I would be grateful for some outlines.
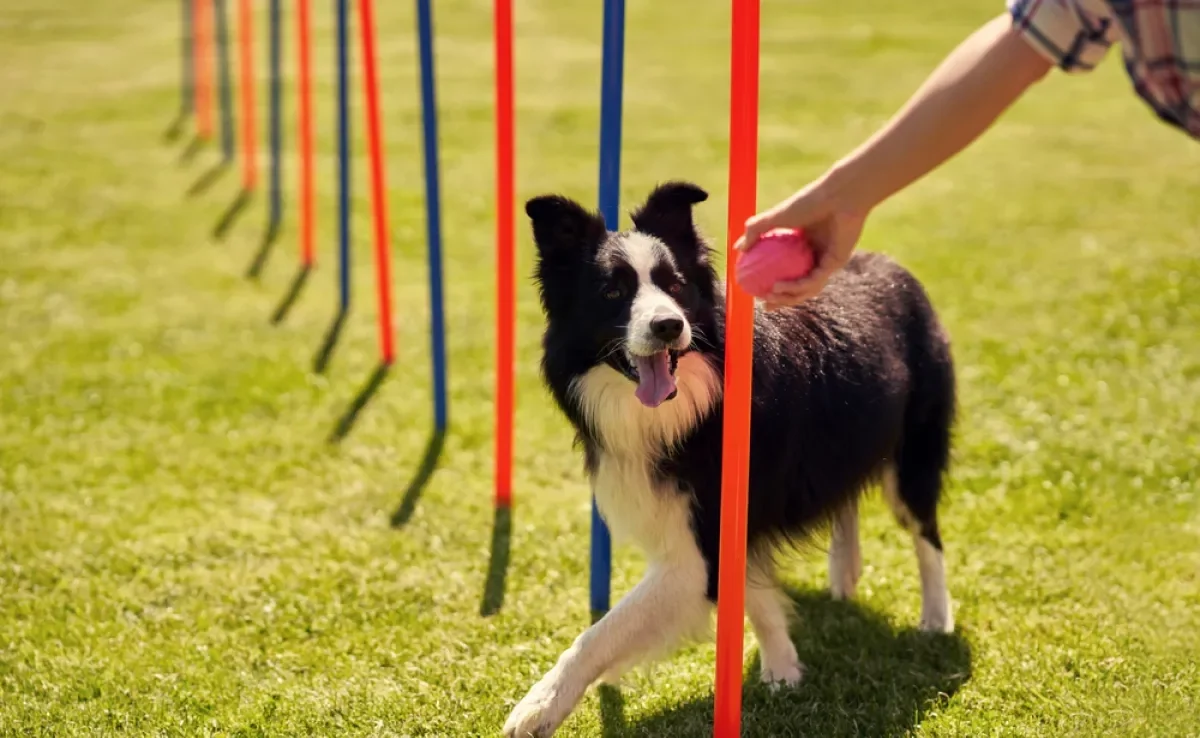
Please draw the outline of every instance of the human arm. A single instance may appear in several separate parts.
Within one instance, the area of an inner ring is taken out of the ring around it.
[[[867,214],[881,202],[936,168],[971,143],[1032,85],[1046,74],[1053,64],[1024,38],[1007,13],[988,22],[959,45],[938,67],[897,114],[883,128],[815,181],[779,204],[749,219],[738,249],[749,249],[761,234],[775,227],[803,228],[815,253],[815,267],[808,277],[794,282],[780,282],[767,301],[769,306],[793,305],[818,293],[830,277],[845,264],[854,249]]]

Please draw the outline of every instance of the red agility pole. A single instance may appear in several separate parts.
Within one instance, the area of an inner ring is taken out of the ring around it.
[[[494,41],[495,45],[497,201],[497,325],[496,380],[495,503],[497,507],[507,507],[511,501],[514,395],[514,325],[515,321],[514,218],[514,97],[513,85],[512,0],[494,0]]]
[[[715,738],[735,738],[740,735],[743,659],[747,513],[751,412],[754,299],[739,286],[735,278],[736,253],[731,248],[743,231],[745,221],[755,213],[756,195],[759,37],[759,0],[732,0],[731,100],[729,177],[726,344],[723,459],[719,567],[714,729]]]
[[[313,131],[311,85],[311,25],[310,12],[311,0],[297,0],[297,38],[299,69],[299,140],[301,164],[300,168],[301,218],[301,260],[303,268],[311,268],[315,260],[314,235],[314,212]]]
[[[387,208],[381,118],[376,61],[373,4],[373,0],[360,0],[359,8],[367,107],[367,117],[371,171],[376,269],[378,285],[380,338],[383,364],[390,367],[394,360],[394,340],[392,329],[390,272],[390,252],[388,246]]]
[[[205,141],[211,139],[213,132],[213,116],[212,43],[211,25],[212,15],[212,0],[195,0],[193,7],[195,85],[194,89],[198,136]]]
[[[246,193],[255,189],[257,182],[257,167],[255,109],[255,83],[253,71],[253,25],[251,0],[239,0],[239,36],[240,82],[242,117],[243,163],[243,188]]]

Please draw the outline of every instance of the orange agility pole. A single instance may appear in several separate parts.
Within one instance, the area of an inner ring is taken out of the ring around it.
[[[255,84],[253,70],[253,28],[251,0],[239,0],[239,36],[240,82],[242,117],[243,161],[243,191],[250,192],[256,187],[257,177],[255,109]],[[200,4],[206,0],[195,0]]]
[[[394,362],[394,340],[392,329],[390,272],[390,253],[388,243],[387,209],[381,117],[379,98],[374,26],[373,0],[360,0],[359,8],[367,107],[367,118],[371,172],[376,268],[379,304],[379,317],[381,352],[384,365],[389,366]]]
[[[213,132],[213,118],[212,41],[211,27],[212,13],[212,0],[194,0],[193,11],[195,83],[195,108],[197,116],[197,135],[204,140],[211,139]]]
[[[732,0],[731,90],[727,272],[726,291],[726,339],[723,450],[714,721],[715,738],[735,738],[740,735],[746,562],[747,513],[751,419],[754,299],[739,286],[735,278],[736,254],[731,248],[743,231],[745,221],[755,213],[756,202],[759,35],[760,0]]]
[[[301,220],[301,260],[303,268],[311,268],[315,260],[314,235],[314,212],[313,132],[311,84],[311,25],[310,12],[311,0],[297,0],[297,38],[299,69],[299,135],[301,164],[300,168]]]
[[[494,0],[495,79],[496,89],[496,149],[497,241],[496,380],[495,503],[497,507],[507,507],[511,502],[514,396],[514,289],[514,106],[512,28],[512,0]]]

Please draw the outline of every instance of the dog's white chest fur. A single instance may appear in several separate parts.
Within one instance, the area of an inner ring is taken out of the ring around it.
[[[617,540],[633,542],[643,549],[650,560],[660,560],[668,558],[684,544],[690,541],[690,511],[687,497],[654,482],[646,462],[602,452],[593,479],[593,490],[599,510]]]
[[[699,353],[689,353],[680,358],[676,372],[678,394],[676,398],[653,409],[645,407],[634,396],[634,384],[608,366],[595,367],[575,383],[574,390],[586,417],[598,433],[602,447],[592,481],[598,508],[616,538],[636,543],[652,561],[687,555],[696,546],[691,533],[689,500],[668,482],[655,481],[654,469],[664,452],[680,442],[711,410],[721,391],[721,383],[716,372]]]

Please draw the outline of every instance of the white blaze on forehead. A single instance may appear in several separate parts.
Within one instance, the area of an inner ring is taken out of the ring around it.
[[[630,310],[630,319],[626,329],[626,349],[635,356],[647,356],[661,351],[662,343],[654,337],[652,323],[656,318],[673,317],[683,320],[683,329],[673,348],[682,348],[691,342],[691,330],[681,307],[673,297],[653,282],[652,273],[658,267],[665,265],[675,269],[675,259],[669,248],[656,238],[636,232],[623,235],[614,245],[615,253],[637,273],[638,285]]]
[[[667,247],[662,242],[655,238],[638,232],[632,232],[621,237],[616,246],[619,253],[624,259],[637,273],[640,285],[652,284],[651,275],[654,268],[660,264],[667,263],[673,268],[675,264],[673,255]]]

